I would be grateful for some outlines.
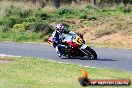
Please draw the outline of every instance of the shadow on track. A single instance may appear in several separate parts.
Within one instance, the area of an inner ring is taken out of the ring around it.
[[[73,58],[66,58],[66,57],[64,57],[60,59],[79,59],[79,60],[91,60],[91,59],[88,59],[84,57],[73,57]],[[95,61],[118,61],[113,59],[101,59],[99,58],[96,60]],[[93,60],[94,61],[94,60]]]
[[[98,57],[97,61],[116,61],[118,60],[110,59],[99,59]]]

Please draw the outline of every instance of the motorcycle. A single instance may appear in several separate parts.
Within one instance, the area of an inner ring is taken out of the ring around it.
[[[65,57],[71,58],[74,57],[87,57],[87,59],[96,60],[97,59],[97,55],[95,51],[87,45],[86,45],[84,40],[83,40],[82,36],[71,31],[72,32],[70,32],[64,36],[63,37],[61,43],[62,41],[62,45],[60,46],[62,46],[60,50],[65,53],[62,55]],[[53,45],[52,37],[48,38],[48,43],[51,45]]]

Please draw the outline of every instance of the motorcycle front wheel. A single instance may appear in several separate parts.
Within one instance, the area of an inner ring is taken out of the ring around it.
[[[97,55],[95,51],[89,47],[86,47],[85,50],[88,55],[88,59],[89,58],[92,60],[97,60]]]

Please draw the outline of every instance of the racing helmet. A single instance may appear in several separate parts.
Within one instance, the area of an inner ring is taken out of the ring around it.
[[[64,25],[61,23],[56,25],[57,32],[62,33],[64,29]]]

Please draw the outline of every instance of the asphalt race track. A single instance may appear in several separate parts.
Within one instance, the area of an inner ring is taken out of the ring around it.
[[[101,68],[111,68],[118,69],[126,71],[132,71],[132,50],[122,49],[103,48],[92,48],[97,52],[98,56],[98,60],[87,60],[84,58],[71,58],[73,59],[62,58],[62,59],[58,57],[56,53],[54,48],[46,44],[39,44],[23,43],[6,42],[0,42],[0,54],[14,55],[17,56],[24,56],[37,57],[41,58],[55,61],[60,62],[76,64],[86,66],[96,67]]]

